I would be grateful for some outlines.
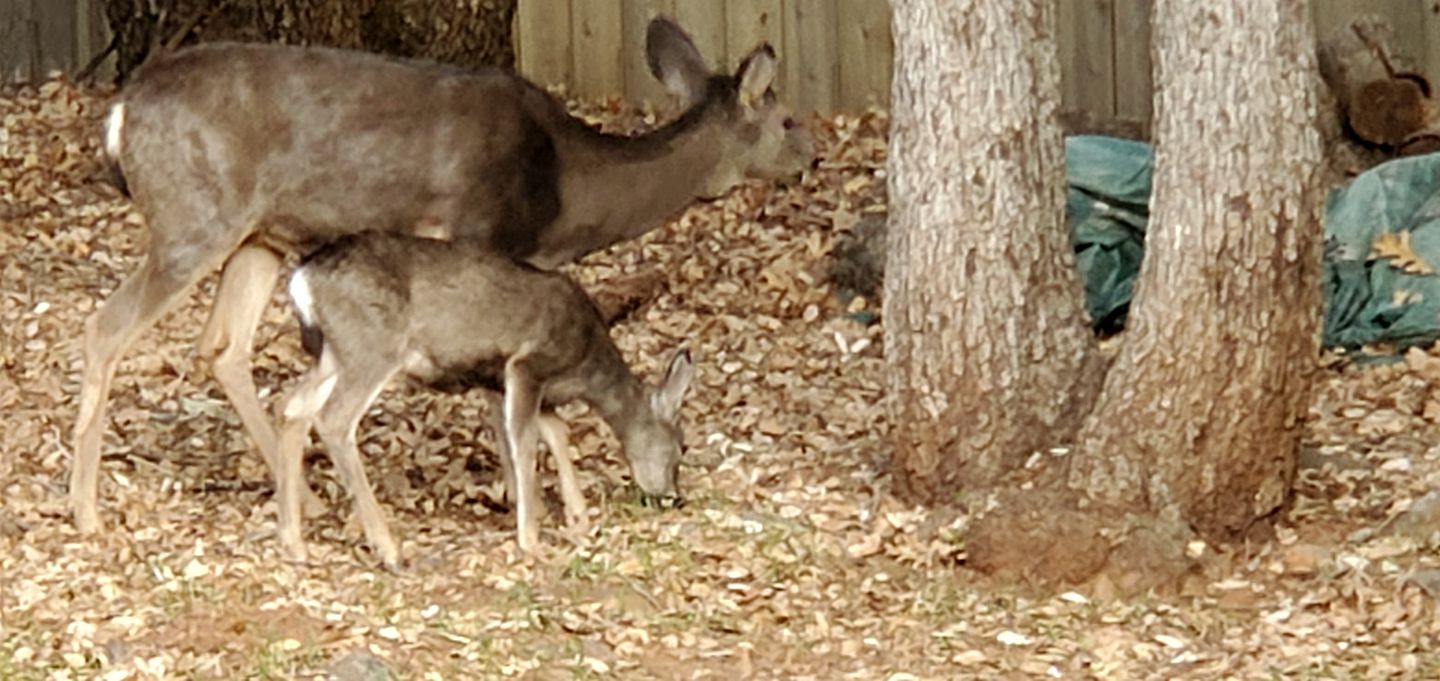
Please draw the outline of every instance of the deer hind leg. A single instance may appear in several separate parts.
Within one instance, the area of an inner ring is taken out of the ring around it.
[[[361,418],[399,366],[398,362],[338,371],[328,398],[320,408],[315,426],[341,478],[342,483],[354,498],[355,510],[370,545],[388,569],[397,570],[400,564],[398,547],[389,530],[385,515],[374,495],[358,451],[356,433]],[[321,364],[333,361],[322,357]]]
[[[518,542],[520,550],[532,553],[538,544],[539,532],[539,500],[535,454],[539,436],[538,420],[541,403],[541,386],[530,374],[522,358],[512,358],[505,366],[504,394],[502,412],[503,423],[502,436],[506,441],[504,454],[510,457],[514,473]]]
[[[253,379],[251,363],[254,336],[266,306],[270,300],[282,266],[281,257],[270,249],[255,245],[245,245],[232,254],[225,264],[208,319],[197,344],[200,355],[211,361],[212,372],[268,466],[273,470],[278,465],[276,435],[269,416],[261,405]],[[302,488],[306,515],[313,516],[323,511],[324,505],[307,485]]]
[[[233,246],[233,242],[215,242],[199,248],[190,243],[187,248],[171,248],[155,239],[158,221],[151,221],[152,249],[139,270],[129,276],[101,307],[86,320],[84,335],[84,368],[80,385],[79,410],[74,433],[75,450],[70,472],[69,497],[76,527],[83,533],[97,532],[101,526],[96,508],[101,444],[111,385],[117,363],[142,332],[148,329],[189,291],[201,277],[220,264]]]
[[[497,400],[490,410],[492,431],[494,433],[501,470],[501,479],[503,484],[501,488],[501,503],[516,504],[518,499],[515,489],[515,478],[513,460],[505,433],[505,427],[502,392],[502,400]],[[539,504],[533,509],[537,519],[542,519],[548,514],[548,510],[544,504]]]
[[[588,510],[584,495],[576,474],[574,463],[575,453],[566,424],[554,414],[542,414],[539,420],[539,433],[554,460],[563,501],[567,525],[573,528],[583,528],[587,518]]]

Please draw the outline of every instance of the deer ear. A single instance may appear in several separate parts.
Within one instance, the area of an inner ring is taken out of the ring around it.
[[[694,367],[689,350],[682,347],[672,358],[663,381],[651,395],[652,407],[659,418],[665,421],[673,421],[677,413],[694,374]]]
[[[767,43],[763,43],[750,53],[741,64],[736,74],[740,104],[752,110],[770,89],[777,72],[777,60],[775,50]]]
[[[652,74],[670,92],[681,97],[692,103],[702,100],[706,93],[710,70],[689,36],[673,21],[665,17],[657,17],[648,25],[646,41],[647,63]]]

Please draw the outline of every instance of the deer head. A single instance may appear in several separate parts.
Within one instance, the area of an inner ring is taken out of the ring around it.
[[[786,182],[796,181],[814,160],[814,144],[807,130],[796,122],[771,88],[777,71],[777,55],[769,44],[761,44],[743,59],[733,75],[713,74],[689,37],[676,23],[664,18],[658,18],[650,24],[647,34],[647,61],[653,75],[672,93],[692,105],[708,100],[716,103],[713,114],[724,118],[726,125],[716,126],[725,131],[715,137],[722,160],[712,172],[702,192],[707,199],[719,196],[748,177]]]

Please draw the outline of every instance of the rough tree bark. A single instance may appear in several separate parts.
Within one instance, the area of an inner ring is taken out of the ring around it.
[[[511,67],[515,61],[510,31],[517,0],[104,0],[107,15],[117,40],[117,71],[122,79],[154,49],[202,41],[229,40],[274,42],[351,48],[409,57],[423,57],[469,67],[489,65]]]
[[[1080,284],[1063,219],[1063,148],[1058,120],[1059,81],[1053,4],[1048,0],[899,0],[893,4],[896,54],[889,156],[890,223],[884,294],[886,359],[889,366],[895,467],[902,489],[923,500],[949,501],[958,490],[985,483],[1037,450],[1066,439],[1078,425],[1095,365]]]
[[[1071,488],[1107,506],[1173,515],[1204,537],[1215,540],[1233,539],[1279,508],[1289,494],[1319,347],[1321,232],[1320,226],[1322,147],[1316,124],[1318,80],[1308,0],[1157,0],[1154,13],[1158,78],[1155,176],[1151,228],[1124,347],[1079,438],[1068,481]]]

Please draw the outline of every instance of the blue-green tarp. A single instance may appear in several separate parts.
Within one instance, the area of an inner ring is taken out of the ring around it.
[[[1421,260],[1433,267],[1440,266],[1440,153],[1393,160],[1369,170],[1328,196],[1326,204],[1323,280],[1325,303],[1323,345],[1351,348],[1377,343],[1392,343],[1398,348],[1429,344],[1440,338],[1440,275],[1406,272],[1384,259],[1369,260],[1372,244],[1382,234],[1408,232],[1410,247]],[[1108,334],[1122,329],[1142,257],[1152,170],[1150,146],[1140,142],[1097,136],[1073,136],[1066,140],[1068,220],[1091,315],[1097,329]]]

